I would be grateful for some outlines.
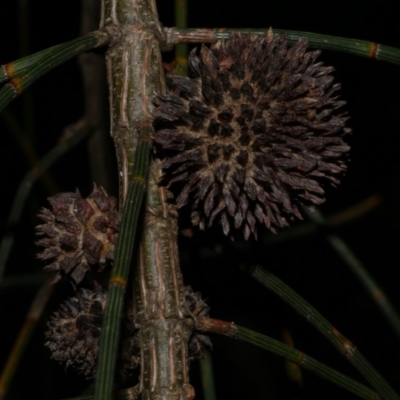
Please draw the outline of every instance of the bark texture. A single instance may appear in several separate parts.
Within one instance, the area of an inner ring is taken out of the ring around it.
[[[160,49],[161,29],[154,0],[103,0],[100,28],[112,28],[119,33],[119,37],[107,51],[106,58],[111,114],[111,134],[116,147],[120,185],[120,209],[122,209],[128,186],[129,177],[134,161],[134,152],[138,139],[138,130],[143,126],[152,124],[153,99],[154,93],[160,93],[165,92]]]
[[[194,399],[194,388],[189,384],[188,369],[188,342],[192,334],[193,328],[192,316],[186,305],[183,281],[179,266],[178,250],[176,242],[177,229],[176,222],[176,212],[174,208],[166,203],[166,191],[157,184],[160,177],[160,170],[157,163],[153,163],[150,173],[145,215],[143,237],[139,250],[139,267],[136,271],[134,282],[135,324],[140,330],[141,354],[141,378],[139,388],[143,399]]]
[[[174,207],[166,204],[166,190],[159,187],[160,169],[157,162],[152,162],[150,173],[142,234],[137,257],[139,267],[135,268],[134,277],[135,325],[140,329],[139,334],[141,346],[141,378],[136,391],[141,398],[146,399],[184,400],[194,398],[194,390],[189,383],[188,372],[188,342],[192,332],[192,316],[185,304],[185,294],[179,264],[177,244],[176,212]],[[130,179],[130,173],[135,162],[134,151],[138,141],[138,134],[143,126],[152,126],[153,118],[153,101],[155,93],[165,93],[164,80],[161,61],[160,47],[164,42],[154,0],[102,0],[101,28],[109,27],[120,33],[120,37],[109,49],[106,56],[107,65],[111,114],[111,132],[116,148],[120,182],[120,206],[122,210]]]

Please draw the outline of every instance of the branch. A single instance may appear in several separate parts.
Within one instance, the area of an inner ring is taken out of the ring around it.
[[[280,297],[291,306],[329,340],[340,353],[345,356],[370,383],[374,388],[384,399],[391,400],[399,400],[400,398],[394,390],[388,383],[363,356],[352,342],[345,337],[334,327],[312,306],[282,281],[271,273],[258,266],[249,271],[251,275],[259,282]]]
[[[90,33],[84,36],[51,48],[0,67],[0,81],[10,81],[0,89],[0,112],[15,98],[20,94],[39,78],[57,66],[81,53],[110,43],[112,36],[112,32],[105,30]]]
[[[311,48],[330,50],[347,53],[363,57],[371,58],[396,64],[400,64],[400,49],[376,43],[356,39],[344,38],[307,32],[303,32],[277,29],[273,29],[274,34],[278,35],[283,32],[286,33],[288,44],[294,44],[300,38],[307,39]],[[165,28],[167,39],[167,45],[172,46],[181,43],[191,43],[212,42],[222,39],[227,39],[232,32],[240,32],[244,34],[261,35],[266,33],[269,29],[246,29],[240,28],[236,29],[222,28],[209,29],[191,28]]]
[[[202,317],[198,319],[197,330],[204,332],[215,332],[229,337],[247,342],[278,355],[304,368],[313,372],[317,375],[330,381],[346,389],[364,399],[375,400],[380,398],[377,394],[365,386],[350,378],[323,364],[303,353],[293,348],[271,338],[261,334],[228,322]]]
[[[15,371],[18,365],[31,336],[52,293],[54,288],[55,287],[50,284],[53,278],[51,276],[42,286],[36,295],[29,310],[24,323],[16,340],[3,370],[0,376],[0,398],[1,400],[5,398],[12,379],[14,376]]]

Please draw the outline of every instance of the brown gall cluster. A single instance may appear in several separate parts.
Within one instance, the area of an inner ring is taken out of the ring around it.
[[[45,222],[37,227],[37,235],[44,237],[35,243],[45,249],[38,254],[38,258],[50,262],[43,270],[49,271],[57,271],[54,282],[56,282],[66,275],[70,277],[74,285],[78,285],[83,279],[87,271],[92,268],[101,271],[106,264],[107,260],[113,260],[113,254],[118,235],[119,219],[116,199],[107,195],[103,187],[95,187],[91,194],[85,199],[81,197],[79,191],[60,193],[49,198],[51,209],[42,208],[38,216]]]
[[[326,185],[336,186],[345,171],[349,147],[342,138],[351,131],[345,124],[348,118],[346,112],[337,111],[346,103],[338,99],[337,92],[341,85],[333,83],[332,68],[316,61],[321,51],[307,51],[308,41],[301,39],[289,49],[284,33],[276,37],[271,32],[261,36],[232,34],[228,40],[217,42],[210,47],[204,46],[190,53],[189,62],[192,78],[167,74],[168,94],[158,96],[159,104],[155,111],[155,141],[165,175],[165,184],[175,189],[177,207],[188,205],[192,208],[192,221],[202,229],[220,221],[224,235],[232,235],[233,228],[241,231],[247,240],[251,235],[257,236],[257,225],[263,225],[273,232],[288,225],[291,220],[301,217],[299,205],[310,207],[324,203]]]
[[[93,290],[82,288],[78,289],[72,297],[65,301],[51,317],[46,334],[47,341],[45,345],[51,350],[53,359],[65,365],[66,369],[72,369],[90,379],[95,377],[101,327],[107,292],[96,283]],[[120,379],[124,380],[139,363],[139,340],[134,327],[132,315],[128,314],[122,322],[121,346],[118,370]]]

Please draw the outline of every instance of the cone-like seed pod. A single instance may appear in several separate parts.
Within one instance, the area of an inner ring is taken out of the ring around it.
[[[324,187],[329,184],[335,187],[346,168],[345,162],[349,147],[341,138],[351,130],[345,127],[348,114],[335,111],[346,102],[338,100],[335,94],[340,87],[330,75],[334,68],[315,61],[321,51],[307,51],[307,41],[301,39],[292,47],[288,49],[285,34],[274,38],[271,30],[267,35],[255,37],[233,34],[226,42],[220,41],[209,48],[203,45],[199,52],[193,50],[188,58],[193,78],[167,75],[168,94],[159,96],[159,105],[155,111],[155,142],[162,158],[166,184],[176,186],[180,192],[176,199],[178,208],[191,203],[193,222],[202,229],[213,224],[213,220],[220,219],[223,231],[227,236],[233,228],[242,230],[245,238],[257,234],[257,223],[264,225],[272,231],[285,226],[295,217],[300,218],[299,205],[314,206],[326,201]]]
[[[102,318],[106,300],[107,292],[96,283],[93,290],[82,288],[78,289],[75,294],[61,305],[59,310],[54,313],[48,325],[49,329],[46,333],[46,346],[52,351],[52,358],[61,363],[65,364],[66,368],[75,370],[90,379],[95,377],[97,359]],[[118,370],[120,379],[124,380],[139,363],[139,347],[138,338],[134,331],[133,319],[132,315],[128,315],[123,319],[121,336],[122,340]]]
[[[58,281],[63,275],[69,275],[74,284],[80,284],[90,266],[96,265],[99,271],[103,269],[107,260],[112,260],[114,248],[116,243],[119,220],[119,215],[117,209],[117,200],[109,196],[102,187],[96,187],[86,199],[82,198],[79,192],[60,193],[49,198],[52,210],[42,208],[38,215],[45,223],[36,227],[37,235],[46,236],[35,243],[45,248],[43,252],[37,255],[39,259],[52,261],[44,269],[48,271],[57,271],[54,282]]]
[[[199,317],[208,317],[209,313],[209,308],[205,302],[201,297],[201,294],[198,292],[194,292],[190,286],[185,286],[185,295],[186,305],[193,318],[195,319]],[[203,354],[203,350],[207,347],[208,348],[212,348],[212,344],[210,338],[206,335],[194,331],[194,332],[189,340],[188,347],[190,360],[201,358]]]

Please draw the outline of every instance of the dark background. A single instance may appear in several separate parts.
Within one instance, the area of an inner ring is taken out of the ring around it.
[[[382,201],[373,211],[333,230],[347,242],[387,294],[396,307],[400,306],[399,234],[400,154],[399,148],[400,72],[399,66],[355,56],[324,51],[319,60],[336,67],[335,78],[342,83],[341,97],[346,100],[353,134],[348,140],[352,147],[349,169],[339,188],[329,192],[328,200],[321,210],[327,215],[343,210],[377,193]],[[264,233],[258,241],[245,246],[241,254],[244,259],[267,267],[307,299],[345,335],[350,338],[379,371],[400,391],[400,343],[374,303],[343,262],[318,233],[272,244],[271,234]],[[205,242],[212,247],[225,241],[217,232],[206,236],[196,233],[195,239],[180,238],[185,281],[203,294],[211,308],[211,316],[236,323],[281,340],[284,328],[290,331],[295,347],[358,380],[364,380],[306,321],[238,268],[235,256],[225,258],[206,251]],[[224,0],[203,0],[189,3],[189,26],[194,27],[272,27],[290,30],[300,30],[361,39],[400,47],[400,27],[396,1],[271,1],[239,0],[234,3]],[[215,376],[218,399],[351,399],[356,397],[306,371],[300,385],[292,382],[286,372],[284,360],[251,346],[213,335]],[[24,96],[15,100],[8,109],[27,134],[40,157],[56,144],[65,126],[76,121],[83,114],[83,98],[80,70],[76,60],[71,60],[39,80],[27,94],[33,101],[33,120],[27,117]],[[8,399],[32,398],[55,399],[77,396],[88,383],[49,360],[49,351],[43,346],[45,321],[60,301],[71,293],[69,286],[63,283],[58,286],[17,372]],[[28,6],[28,20],[21,23],[28,28],[29,54],[79,36],[80,1],[61,2],[31,0]],[[35,258],[34,227],[38,222],[35,216],[49,194],[39,182],[33,190],[17,231],[16,240],[6,273],[8,278],[41,270]],[[4,285],[0,287],[0,369],[4,363],[38,286]],[[5,224],[18,184],[29,168],[26,160],[5,120],[0,118],[1,226]],[[69,154],[60,159],[50,171],[62,191],[72,191],[78,186],[85,196],[91,191],[92,181],[88,173],[87,148],[83,142]],[[2,0],[0,17],[0,65],[20,57],[20,1]],[[173,26],[173,2],[166,1],[159,5],[160,20],[166,26]],[[201,399],[198,364],[192,365],[192,380]],[[232,252],[227,244],[225,253]],[[114,161],[104,160],[112,166]]]

